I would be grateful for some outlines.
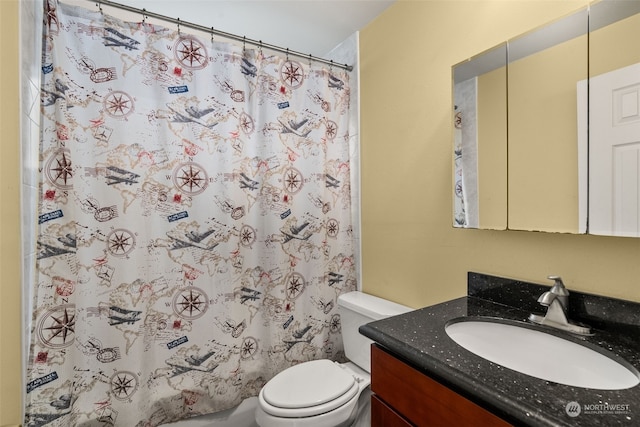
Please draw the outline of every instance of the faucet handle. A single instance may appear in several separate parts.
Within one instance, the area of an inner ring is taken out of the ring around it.
[[[560,296],[566,296],[570,295],[564,284],[561,277],[559,276],[551,275],[547,278],[554,281],[554,285],[552,287],[550,291],[551,292]]]
[[[563,310],[566,310],[568,305],[568,300],[569,292],[564,285],[561,277],[552,275],[547,277],[550,280],[554,280],[554,284],[548,292],[549,293],[555,295],[559,302],[561,303]]]

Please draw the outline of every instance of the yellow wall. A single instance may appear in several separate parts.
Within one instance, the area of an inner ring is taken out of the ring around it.
[[[577,83],[588,78],[588,40],[585,34],[510,63],[508,69],[508,228],[516,230],[530,230],[577,233],[579,229],[578,134]]]
[[[507,127],[507,68],[504,66],[479,76],[477,80],[477,164],[479,227],[483,229],[504,230],[507,226]]]
[[[21,370],[20,309],[21,305],[20,288],[20,264],[21,260],[20,243],[20,182],[19,129],[20,111],[18,78],[19,74],[18,49],[18,0],[0,0],[0,50],[2,57],[0,68],[0,93],[2,97],[0,104],[0,426],[16,424],[21,423]]]
[[[618,22],[614,25],[610,25],[592,32],[589,39],[590,47],[590,55],[589,59],[590,75],[595,76],[640,62],[640,49],[637,48],[637,41],[640,37],[640,14],[637,14]],[[626,41],[630,45],[620,45],[620,40]],[[615,50],[609,47],[616,44],[619,46]]]
[[[463,295],[466,291],[466,272],[470,270],[545,283],[547,274],[561,274],[570,288],[611,296],[640,301],[640,291],[635,278],[640,277],[640,239],[502,231],[462,230],[451,227],[451,148],[451,66],[505,40],[585,5],[587,0],[454,1],[450,0],[408,1],[400,0],[361,33],[363,285],[364,290],[417,308]],[[0,48],[3,58],[0,68],[0,139],[0,426],[20,423],[20,325],[19,180],[19,138],[17,30],[17,0],[0,0]]]
[[[409,1],[399,0],[361,32],[361,114],[363,287],[365,291],[418,308],[466,294],[466,272],[476,271],[547,284],[546,275],[561,275],[570,289],[639,301],[640,239],[528,232],[454,229],[452,225],[452,169],[451,66],[504,41],[587,5],[588,0],[469,0],[443,0]]]

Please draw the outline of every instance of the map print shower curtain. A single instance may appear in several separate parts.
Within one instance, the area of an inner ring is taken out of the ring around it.
[[[254,50],[144,22],[123,22],[97,10],[91,11],[45,0],[42,72],[39,221],[27,385],[25,426],[149,426],[230,408],[258,391],[267,380],[286,367],[316,358],[342,359],[340,321],[335,303],[339,294],[356,289],[350,187],[348,74],[343,71]]]

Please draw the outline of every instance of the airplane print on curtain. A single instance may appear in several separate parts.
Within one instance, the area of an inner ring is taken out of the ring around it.
[[[26,391],[26,426],[150,426],[227,409],[254,395],[274,374],[297,363],[318,358],[344,359],[336,297],[356,288],[348,145],[349,85],[347,72],[221,42],[152,24],[123,22],[104,13],[46,0],[42,62],[39,225]]]

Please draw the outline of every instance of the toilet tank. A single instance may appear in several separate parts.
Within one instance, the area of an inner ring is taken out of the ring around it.
[[[357,291],[338,296],[338,308],[341,318],[341,327],[343,343],[346,357],[365,371],[370,372],[370,347],[372,341],[360,334],[358,330],[360,326],[373,321],[412,311],[411,308],[377,297]]]

